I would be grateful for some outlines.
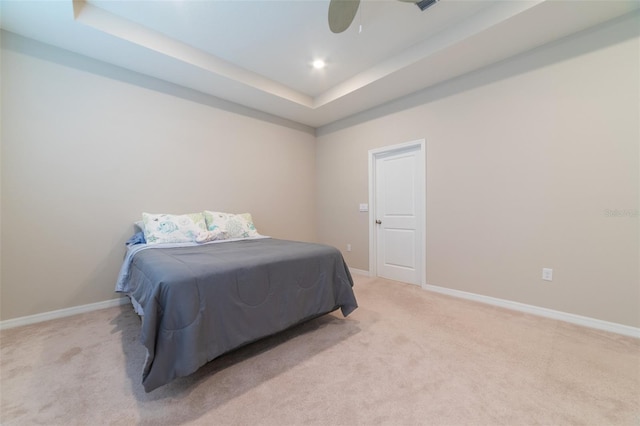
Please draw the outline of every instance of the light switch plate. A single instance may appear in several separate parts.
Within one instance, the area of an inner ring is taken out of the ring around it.
[[[364,203],[361,203],[359,206],[359,211],[362,212],[368,212],[368,204]]]

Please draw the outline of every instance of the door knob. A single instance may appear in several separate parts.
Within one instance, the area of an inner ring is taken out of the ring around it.
[[[380,224],[382,223],[381,220],[376,220],[375,223],[379,225]]]

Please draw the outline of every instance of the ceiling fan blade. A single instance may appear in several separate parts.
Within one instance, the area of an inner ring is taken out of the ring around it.
[[[346,30],[351,24],[355,17],[359,6],[360,0],[331,0],[329,6],[328,17],[329,27],[333,33],[340,33]]]

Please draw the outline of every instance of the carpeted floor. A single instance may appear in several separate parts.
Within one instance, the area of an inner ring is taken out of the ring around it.
[[[5,425],[127,425],[131,424],[280,425],[640,425],[640,340],[629,338],[428,292],[414,286],[354,275],[360,308],[345,320],[336,312],[246,347],[211,362],[196,373],[146,394],[140,383],[145,352],[138,340],[140,321],[128,305],[0,332],[0,424]]]

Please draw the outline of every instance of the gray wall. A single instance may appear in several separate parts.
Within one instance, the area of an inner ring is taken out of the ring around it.
[[[350,266],[368,271],[368,213],[358,213],[358,204],[368,199],[368,150],[425,138],[427,147],[426,196],[427,284],[505,299],[636,327],[640,326],[639,223],[640,66],[639,22],[637,14],[555,43],[352,118],[318,130],[318,238],[342,249]],[[542,267],[554,268],[554,279],[550,283],[541,280]],[[346,252],[346,245],[351,243],[353,252]]]
[[[1,319],[8,319],[107,300],[115,297],[114,284],[124,253],[124,242],[133,232],[133,221],[141,219],[141,212],[187,213],[206,209],[234,212],[252,212],[259,232],[283,238],[311,241],[315,239],[315,138],[312,130],[242,108],[3,32],[2,69],[2,92]]]

